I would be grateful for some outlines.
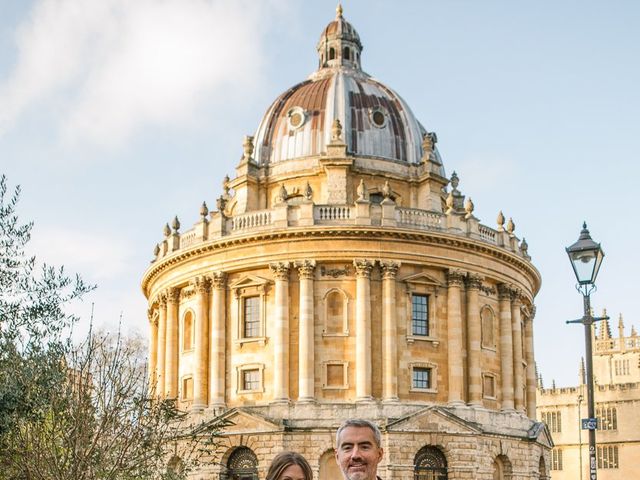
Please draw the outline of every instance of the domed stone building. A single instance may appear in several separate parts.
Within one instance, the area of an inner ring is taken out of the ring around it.
[[[434,134],[423,127],[399,95],[361,70],[362,43],[339,7],[336,18],[323,30],[317,48],[320,67],[306,80],[283,92],[267,110],[254,137],[244,137],[244,152],[233,179],[226,178],[215,212],[202,205],[200,221],[182,233],[177,218],[156,249],[154,260],[144,275],[141,287],[150,304],[150,373],[162,396],[180,399],[200,419],[222,417],[229,421],[220,453],[195,478],[263,479],[272,456],[284,449],[298,450],[309,459],[317,479],[341,478],[333,457],[335,430],[345,418],[362,417],[376,422],[382,428],[385,456],[379,472],[384,479],[547,479],[551,440],[543,424],[535,421],[536,381],[533,346],[534,297],[540,286],[540,276],[527,253],[526,243],[515,236],[513,222],[499,215],[497,229],[482,225],[474,215],[474,204],[460,192],[456,173],[447,179]]]

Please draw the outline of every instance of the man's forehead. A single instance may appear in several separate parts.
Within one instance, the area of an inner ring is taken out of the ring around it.
[[[340,439],[342,443],[347,441],[351,443],[355,442],[360,443],[368,442],[375,443],[375,437],[373,432],[370,428],[366,427],[354,426],[349,426],[341,431],[340,435]]]

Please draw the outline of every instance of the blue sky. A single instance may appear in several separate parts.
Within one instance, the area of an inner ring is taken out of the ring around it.
[[[121,313],[126,327],[146,332],[146,305],[138,284],[165,223],[177,214],[186,228],[196,220],[202,200],[213,206],[225,174],[232,174],[242,152],[242,135],[253,133],[271,101],[281,92],[311,74],[317,64],[315,46],[323,27],[335,16],[335,1],[253,0],[85,0],[0,0],[0,170],[23,189],[20,216],[35,221],[33,246],[40,259],[64,265],[100,286],[78,309],[86,322],[94,301],[96,323],[113,329]],[[640,4],[630,1],[420,1],[351,0],[343,2],[345,17],[357,28],[363,43],[362,68],[401,94],[427,129],[436,131],[447,174],[459,173],[461,192],[473,198],[478,218],[493,228],[499,210],[515,220],[517,236],[526,237],[533,260],[543,277],[535,322],[536,358],[546,383],[575,384],[579,359],[583,351],[583,329],[563,323],[581,315],[581,303],[564,249],[576,240],[585,219],[595,240],[601,242],[606,253],[593,302],[597,312],[607,307],[616,333],[618,313],[624,315],[626,328],[640,328],[634,241],[640,233],[635,209],[640,170],[635,142],[640,133],[640,32]]]

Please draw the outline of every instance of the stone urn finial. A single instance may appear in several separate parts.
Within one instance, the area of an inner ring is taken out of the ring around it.
[[[175,216],[173,220],[172,225],[173,233],[176,234],[178,233],[178,229],[179,230],[181,225],[179,220],[177,216]]]
[[[171,229],[168,223],[166,223],[163,229],[163,233],[165,237],[169,237],[171,233]]]
[[[466,213],[465,218],[471,218],[475,207],[473,202],[471,198],[468,198],[466,202],[465,203],[465,211]]]
[[[455,171],[452,173],[451,180],[450,178],[451,185],[454,191],[457,191],[457,188],[459,184],[459,178],[456,172]]]
[[[342,136],[342,126],[340,120],[336,118],[333,123],[331,133],[332,131],[332,138],[331,136],[332,141],[340,141]]]
[[[313,191],[308,181],[307,181],[303,195],[306,200],[312,200],[313,195]]]
[[[206,202],[203,201],[203,202],[200,208],[200,215],[203,221],[205,220],[209,212]]]
[[[423,137],[422,145],[424,154],[426,156],[430,154],[434,151],[435,145],[437,142],[437,136],[435,132],[426,132]]]
[[[243,145],[244,159],[245,161],[249,161],[253,153],[254,149],[254,137],[249,135],[245,135],[243,141]]]
[[[512,219],[511,217],[510,217],[506,227],[507,232],[512,236],[515,230],[515,224]]]
[[[154,248],[153,253],[154,257],[156,257],[158,256],[160,252],[160,248],[157,242]]]
[[[522,253],[525,257],[528,257],[528,244],[525,239],[524,236],[520,245],[520,249]]]
[[[282,184],[278,192],[276,199],[276,203],[280,204],[286,202],[286,201],[288,197],[288,193],[284,184]]]
[[[497,217],[498,232],[499,231],[500,232],[504,231],[504,227],[505,219],[504,215],[502,211],[500,211]]]

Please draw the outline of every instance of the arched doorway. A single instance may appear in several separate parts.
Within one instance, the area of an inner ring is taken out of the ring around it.
[[[512,476],[512,468],[510,460],[504,455],[499,455],[494,459],[493,466],[493,480],[511,480]]]
[[[448,480],[447,469],[447,463],[446,458],[442,452],[437,448],[432,446],[426,446],[419,450],[414,459],[414,480]]]
[[[335,459],[335,450],[331,449],[322,454],[319,463],[319,480],[334,480],[342,478],[342,474],[340,469]]]
[[[222,472],[220,476],[221,480],[258,480],[258,461],[256,456],[252,450],[246,447],[239,447],[232,452],[227,462],[227,470]]]

